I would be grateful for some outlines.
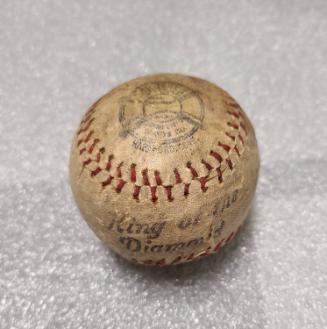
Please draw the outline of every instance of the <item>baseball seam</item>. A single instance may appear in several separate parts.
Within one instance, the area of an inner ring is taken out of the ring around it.
[[[94,115],[98,104],[102,98],[91,106],[84,116],[77,132],[76,144],[82,164],[82,170],[87,169],[91,177],[98,180],[104,190],[111,185],[116,193],[121,193],[124,188],[127,184],[133,184],[131,197],[139,203],[142,189],[148,189],[147,197],[154,203],[159,199],[158,188],[163,189],[167,201],[171,203],[174,199],[173,188],[181,185],[184,197],[187,197],[192,191],[192,187],[195,183],[199,184],[202,192],[205,193],[208,189],[207,183],[213,179],[217,179],[219,185],[224,182],[226,173],[235,171],[236,161],[231,159],[233,155],[236,159],[240,158],[244,150],[245,139],[248,134],[245,124],[245,118],[240,107],[234,99],[228,96],[226,102],[228,119],[225,123],[226,128],[224,132],[227,141],[219,141],[214,149],[210,150],[208,159],[202,159],[201,164],[205,169],[207,174],[201,176],[199,172],[195,167],[190,160],[186,162],[185,167],[189,172],[191,179],[190,181],[183,180],[179,168],[174,168],[173,171],[174,182],[170,184],[164,184],[162,179],[158,170],[154,170],[154,175],[150,177],[149,173],[147,168],[142,168],[139,172],[136,163],[128,165],[121,161],[113,167],[114,154],[110,154],[105,158],[106,152],[105,146],[102,146],[101,140],[95,136],[95,132],[93,126],[96,119]],[[129,167],[129,174],[123,175],[123,168]],[[105,159],[104,166],[99,163]]]
[[[223,238],[219,240],[218,241],[213,247],[209,246],[206,250],[196,255],[193,252],[189,255],[183,256],[179,256],[174,259],[170,262],[167,262],[166,258],[159,259],[161,260],[156,261],[149,259],[141,261],[134,258],[130,258],[134,263],[141,264],[149,265],[164,266],[168,265],[177,264],[181,262],[186,262],[191,261],[198,258],[211,255],[219,252],[221,248],[231,241],[238,233],[243,225],[243,223],[238,226],[238,228],[234,231],[233,231],[229,234],[227,238]]]

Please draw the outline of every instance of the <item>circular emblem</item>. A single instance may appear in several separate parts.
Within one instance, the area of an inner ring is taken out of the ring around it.
[[[142,85],[138,87],[127,97],[122,99],[119,116],[120,122],[125,136],[129,135],[134,137],[134,146],[139,146],[138,148],[145,150],[159,151],[189,139],[201,126],[204,116],[204,105],[200,95],[184,85],[174,82],[153,82]]]

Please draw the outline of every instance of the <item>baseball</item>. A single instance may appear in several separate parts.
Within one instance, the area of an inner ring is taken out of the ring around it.
[[[76,202],[84,219],[97,236],[119,255],[136,263],[161,266],[191,261],[203,256],[214,254],[236,235],[249,212],[255,191],[259,169],[259,156],[254,130],[248,118],[237,102],[225,91],[210,82],[194,77],[176,74],[159,74],[137,78],[115,88],[96,101],[85,114],[75,135],[72,145],[70,159],[70,182]]]

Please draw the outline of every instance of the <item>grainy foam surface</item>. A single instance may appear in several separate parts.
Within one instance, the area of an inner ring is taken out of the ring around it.
[[[0,21],[0,181],[0,328],[38,329],[43,328],[257,328],[318,329],[327,327],[327,231],[326,227],[327,189],[327,1],[205,1],[124,1],[59,1],[5,0],[1,2]],[[68,155],[73,134],[84,111],[97,98],[116,85],[139,75],[158,72],[176,72],[194,75],[211,80],[230,92],[241,104],[254,124],[261,152],[261,173],[255,203],[249,220],[238,236],[217,255],[184,265],[160,269],[144,268],[129,264],[108,250],[93,234],[82,219],[74,203],[68,182]]]

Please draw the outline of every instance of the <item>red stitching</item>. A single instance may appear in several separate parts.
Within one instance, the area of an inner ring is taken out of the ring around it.
[[[210,245],[206,250],[198,255],[199,257],[208,256],[212,253],[209,252],[211,248]]]
[[[100,173],[101,172],[101,168],[97,167],[95,170],[91,171],[91,176],[93,177]]]
[[[139,186],[135,185],[134,187],[133,198],[137,200],[138,202],[139,200],[139,195],[141,190],[141,186]]]
[[[160,176],[160,172],[156,170],[156,171],[154,172],[155,178],[157,185],[160,185],[158,186],[162,185],[162,180]]]
[[[218,144],[218,145],[224,149],[228,154],[231,148],[229,145],[221,143],[220,141]]]
[[[155,186],[150,186],[151,198],[152,202],[156,202],[158,198],[157,199],[156,192],[157,187]]]
[[[93,160],[89,158],[83,162],[83,167],[84,167],[91,163],[92,161]]]
[[[164,266],[167,265],[165,261],[165,258],[162,259],[157,262],[156,261],[156,265],[160,266]]]
[[[186,163],[188,164],[186,165],[188,169],[190,169],[192,175],[192,179],[196,179],[194,178],[198,177],[198,173],[197,172],[192,166],[190,161]]]
[[[85,115],[85,117],[84,115],[82,122],[81,120],[81,124],[84,124],[88,122],[92,117],[94,111],[89,113],[87,111]]]
[[[122,179],[120,179],[117,184],[116,188],[116,192],[119,193],[120,193],[126,183],[127,182]]]
[[[235,100],[230,99],[230,102],[226,102],[227,106],[230,106],[236,109],[239,109],[240,107],[240,105],[234,101]]]
[[[176,182],[176,184],[178,184],[182,183],[182,180],[179,173],[177,169],[175,167],[174,171]]]
[[[189,255],[183,256],[178,256],[175,258],[169,263],[168,264],[165,258],[163,258],[158,261],[153,260],[149,259],[143,261],[139,261],[134,258],[131,259],[132,261],[140,264],[140,263],[148,265],[152,265],[163,266],[175,264],[181,262],[182,260],[189,261],[193,260],[195,256],[193,252]],[[220,249],[233,239],[239,232],[243,224],[243,223],[239,225],[235,232],[233,232],[228,236],[226,240],[222,239],[219,241],[217,243],[213,248],[211,246],[207,247],[207,249],[197,255],[196,258],[207,256],[209,256],[220,251]]]
[[[216,169],[218,177],[219,183],[222,183],[223,181],[222,172],[220,167],[216,168]]]
[[[229,122],[227,122],[227,125],[237,130],[239,129],[239,126],[236,124]]]
[[[210,225],[208,237],[210,239],[212,235],[212,222]]]
[[[236,137],[232,135],[227,132],[224,134],[231,139],[231,140],[235,142],[236,138]]]
[[[208,187],[205,186],[207,182],[207,178],[206,177],[202,177],[200,178],[199,179],[200,185],[203,192],[206,192],[208,188]]]
[[[204,165],[208,171],[211,171],[213,168],[209,163],[202,159],[201,161],[202,165],[203,163]]]
[[[233,116],[237,119],[241,118],[239,117],[241,116],[237,113],[233,111],[228,111],[226,112]]]
[[[116,168],[116,176],[120,178],[122,177],[122,174],[121,167],[123,164],[123,162],[121,162]]]
[[[237,229],[234,236],[236,236],[239,232],[243,224],[241,224]]]
[[[131,165],[131,169],[130,176],[131,181],[135,183],[136,181],[136,164],[132,163]]]
[[[189,192],[190,184],[184,184],[184,196],[188,196],[189,194]]]
[[[237,111],[240,117],[243,121],[245,120],[245,116],[241,110],[241,108],[239,105],[238,110],[239,111]]]
[[[224,239],[222,239],[222,240],[218,242],[214,249],[214,252],[218,252],[222,246],[224,241]]]
[[[109,155],[108,158],[107,165],[106,163],[106,168],[104,168],[108,171],[110,171],[111,167],[111,161],[113,160],[114,156],[113,155]]]
[[[107,179],[106,180],[102,182],[102,186],[105,187],[111,184],[112,181],[114,177],[110,175],[109,175]]]
[[[97,103],[101,100],[99,100],[97,101],[93,104],[92,104],[85,114],[86,117],[93,113],[95,111]]]
[[[236,152],[238,156],[239,157],[240,157],[240,153],[238,148],[236,144],[234,147],[234,149]]]
[[[171,264],[174,264],[180,261],[182,258],[183,257],[179,256],[177,257],[173,260]]]
[[[228,165],[231,171],[233,168],[233,164],[231,160],[229,159],[231,158],[226,158],[226,162]]]
[[[188,260],[192,260],[194,257],[194,253],[190,254],[186,259]]]
[[[223,160],[222,156],[218,153],[211,150],[210,153],[210,155],[214,157],[220,164]]]
[[[86,143],[89,141],[94,132],[94,130],[91,130],[88,134],[84,141]]]
[[[168,186],[164,186],[165,191],[167,196],[167,200],[170,202],[171,202],[175,199],[172,196],[172,190],[173,186],[169,185]]]
[[[94,130],[91,130],[88,134],[85,139],[81,138],[82,139],[78,140],[77,145],[78,147],[81,143],[85,142],[83,143],[87,143],[90,139],[90,138],[94,132]]]
[[[83,123],[87,122],[92,115],[94,110],[95,109],[89,108],[84,115],[82,120],[81,123]],[[91,113],[91,109],[93,110]]]
[[[234,232],[232,232],[228,237],[226,240],[226,244],[227,243],[233,238],[234,234]]]
[[[78,132],[77,133],[78,136],[80,134],[87,131],[90,127],[92,123],[95,119],[94,117],[89,121],[88,121],[86,125],[85,126],[85,127],[80,128]]]
[[[151,185],[150,184],[148,176],[148,170],[146,169],[145,168],[142,172],[143,180],[143,184],[147,186]]]
[[[91,145],[88,150],[88,154],[89,152],[91,154],[93,151],[96,145],[96,144],[100,142],[101,141],[97,138],[98,139],[95,139]]]
[[[99,98],[96,102],[91,105],[87,111],[84,116],[84,120],[85,119],[95,112],[96,108],[96,107],[100,102],[103,98],[105,96],[103,96]]]
[[[163,185],[164,182],[158,170],[154,170],[154,176],[155,186],[151,186],[147,167],[141,171],[142,178],[142,182],[141,186],[135,185],[137,180],[136,163],[130,164],[130,182],[134,183],[134,189],[132,196],[138,202],[142,186],[150,186],[149,187],[149,198],[154,202],[158,201],[157,186],[163,186],[168,201],[173,201],[174,199],[172,192],[174,185],[183,183],[183,178],[176,167],[173,171],[176,182],[172,185]],[[245,136],[249,133],[244,122],[245,118],[239,105],[233,99],[229,97],[225,104],[234,109],[225,111],[231,116],[232,121],[227,121],[227,126],[234,130],[238,130],[238,134],[235,135],[229,131],[225,131],[225,135],[230,141],[232,145],[227,144],[219,141],[218,146],[222,148],[227,154],[231,154],[232,150],[240,158],[243,151],[236,142],[238,140],[241,145],[245,144],[244,138],[241,133],[240,129],[244,132]],[[203,177],[199,177],[199,173],[189,160],[186,164],[186,168],[190,170],[192,180],[197,180],[203,193],[209,188],[206,185],[210,178],[210,172],[215,169],[219,183],[222,183],[224,178],[221,168],[221,163],[225,160],[229,169],[233,170],[235,165],[229,156],[225,157],[216,149],[212,149],[209,153],[219,164],[215,167],[205,159],[201,159],[201,163],[208,171],[208,175]],[[96,110],[96,106],[101,99],[91,106],[82,119],[77,135],[86,134],[77,140],[77,145],[80,155],[86,152],[92,154],[100,140],[99,138],[95,138],[90,145],[86,145],[91,139],[95,133],[94,129],[91,129],[92,124],[95,120],[94,114]],[[118,178],[115,189],[117,193],[121,192],[127,181],[123,179],[124,174],[122,170],[123,161],[116,166],[114,175],[109,175],[106,180],[101,183],[103,187],[109,186],[114,178]],[[101,147],[97,152],[94,158],[89,158],[81,162],[84,168],[93,162],[99,164],[103,155],[106,151],[105,147]],[[113,157],[112,153],[105,164],[105,170],[109,172],[111,170]],[[99,166],[89,172],[91,177],[97,176],[103,169]],[[191,183],[184,183],[184,196],[187,197],[190,192],[190,187]]]

